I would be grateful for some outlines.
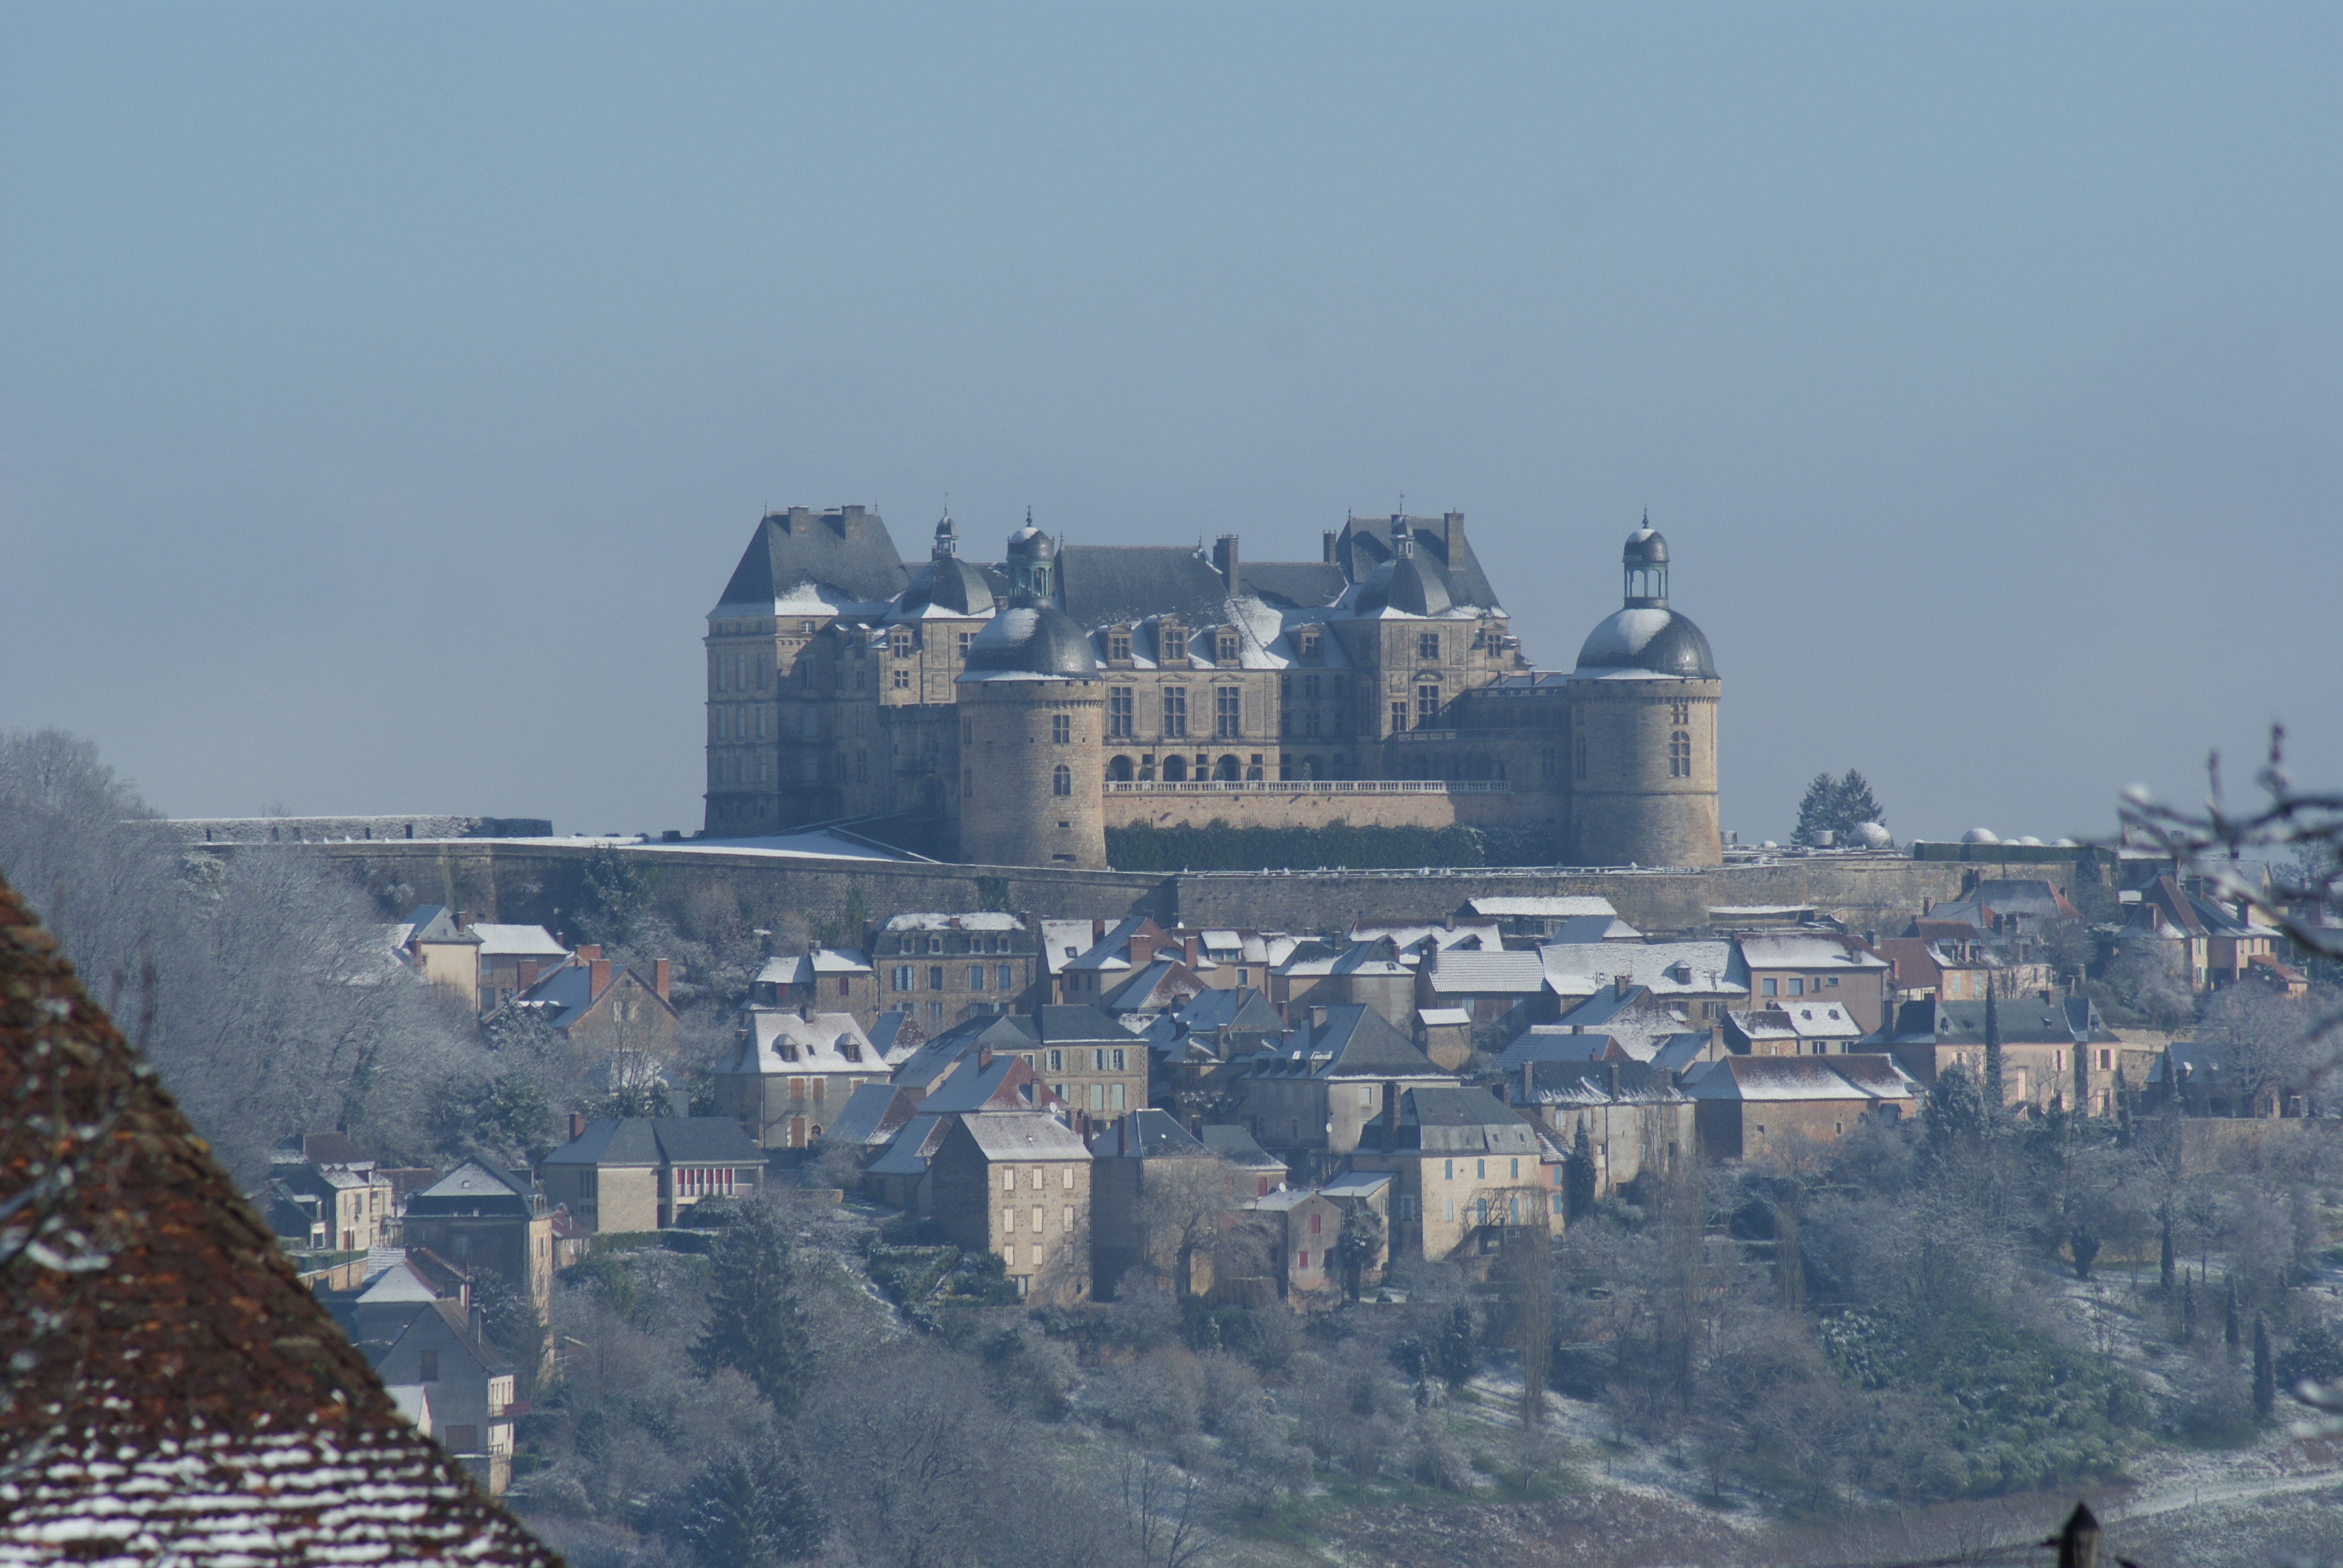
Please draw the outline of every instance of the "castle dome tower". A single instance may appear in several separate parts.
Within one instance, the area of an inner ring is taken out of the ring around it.
[[[1584,643],[1571,683],[1571,834],[1573,859],[1583,865],[1694,866],[1718,863],[1722,858],[1717,804],[1717,709],[1721,687],[1707,638],[1695,623],[1668,605],[1669,547],[1646,518],[1623,548],[1624,607],[1599,624]]]
[[[1019,566],[1046,568],[1052,558],[1046,537],[1028,528],[1011,538],[1011,565],[1021,589],[970,642],[956,687],[961,724],[959,806],[960,859],[970,863],[1103,869],[1102,743],[1105,702],[1097,661],[1087,633],[1026,584],[1038,580],[1031,573],[1018,577]]]

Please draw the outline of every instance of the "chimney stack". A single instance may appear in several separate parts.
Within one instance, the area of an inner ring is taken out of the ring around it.
[[[1182,944],[1183,961],[1192,968],[1198,964],[1200,954],[1200,944],[1198,935],[1189,934],[1182,938]]]
[[[572,1111],[569,1117],[569,1133],[570,1141],[574,1141],[582,1137],[586,1124],[586,1119],[582,1112]]]
[[[1632,989],[1630,974],[1621,973],[1614,976],[1614,998],[1624,1000]]]
[[[1383,1151],[1387,1154],[1395,1152],[1397,1147],[1399,1110],[1399,1089],[1395,1081],[1387,1081],[1383,1087],[1383,1106],[1381,1139]]]
[[[1308,1009],[1309,1025],[1313,1036],[1323,1031],[1327,1021],[1327,1008],[1322,1004],[1311,1004]]]
[[[454,919],[456,930],[460,934],[465,931],[470,923],[471,917],[468,911],[459,911],[456,912]]]
[[[1224,578],[1226,592],[1230,598],[1237,598],[1241,592],[1239,549],[1239,536],[1232,534],[1218,537],[1214,547],[1213,564]]]
[[[663,1000],[669,1000],[671,972],[670,960],[663,958],[653,960],[653,987],[656,994]]]
[[[600,944],[581,944],[575,950],[574,956],[577,960],[582,963],[589,963],[600,960],[602,953]]]
[[[1463,540],[1464,526],[1463,513],[1458,511],[1448,511],[1443,516],[1443,549],[1447,563],[1453,568],[1459,558]]]
[[[977,1059],[978,1065],[980,1071],[988,1070],[993,1060],[993,1052],[990,1045],[980,1045]]]
[[[1322,563],[1332,564],[1336,562],[1338,534],[1332,530],[1327,530],[1322,532]]]
[[[608,961],[597,958],[589,963],[589,1000],[600,996],[609,982],[611,967]]]

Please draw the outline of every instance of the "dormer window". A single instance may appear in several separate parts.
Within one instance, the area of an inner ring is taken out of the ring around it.
[[[1223,629],[1216,635],[1216,660],[1222,665],[1235,664],[1239,658],[1239,639],[1234,630]]]
[[[1300,658],[1305,662],[1317,662],[1321,660],[1322,654],[1321,635],[1313,630],[1300,635],[1298,645]]]
[[[907,630],[899,630],[891,636],[891,652],[896,658],[909,658],[912,651],[912,635]]]
[[[1159,623],[1158,642],[1160,658],[1165,662],[1184,658],[1186,655],[1186,642],[1183,628],[1175,620],[1166,618]]]
[[[1108,635],[1108,655],[1111,661],[1127,662],[1131,659],[1131,641],[1129,628],[1111,628]]]

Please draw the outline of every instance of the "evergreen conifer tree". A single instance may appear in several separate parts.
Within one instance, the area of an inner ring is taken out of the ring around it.
[[[1565,1201],[1568,1219],[1574,1221],[1592,1209],[1596,1185],[1596,1171],[1586,1122],[1582,1121],[1576,1131],[1572,1149],[1565,1161]]]
[[[2275,1406],[2275,1367],[2264,1314],[2257,1309],[2254,1321],[2252,1392],[2254,1411],[2258,1419],[2268,1422],[2272,1416]]]
[[[800,1464],[791,1463],[769,1442],[759,1445],[754,1454],[729,1452],[703,1464],[689,1479],[668,1509],[670,1533],[681,1537],[706,1568],[759,1568],[815,1556],[826,1528]]]
[[[1799,805],[1797,819],[1792,837],[1793,843],[1801,846],[1814,844],[1820,831],[1835,829],[1836,821],[1836,786],[1825,771],[1816,775],[1808,786]]]
[[[2162,1292],[2167,1303],[2172,1301],[2176,1285],[2177,1254],[2174,1240],[2170,1201],[2167,1200],[2159,1208],[2160,1231],[2159,1254],[2159,1275]]]
[[[1453,1388],[1461,1387],[1470,1380],[1476,1368],[1473,1316],[1469,1305],[1460,1302],[1454,1306],[1433,1350],[1433,1359],[1438,1374]]]
[[[1859,771],[1850,769],[1833,788],[1833,805],[1837,820],[1835,828],[1843,835],[1864,822],[1884,823],[1885,814],[1875,799],[1867,780]]]
[[[811,1348],[798,1283],[794,1254],[777,1212],[767,1203],[747,1204],[713,1252],[709,1323],[691,1354],[703,1374],[726,1365],[745,1374],[783,1417],[795,1412],[811,1370]]]
[[[2225,1274],[2225,1285],[2224,1337],[2227,1347],[2233,1356],[2241,1347],[2242,1336],[2237,1290],[2234,1276]]]

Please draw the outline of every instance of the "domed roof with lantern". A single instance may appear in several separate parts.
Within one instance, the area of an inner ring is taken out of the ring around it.
[[[1588,678],[1667,678],[1712,680],[1718,678],[1707,638],[1689,618],[1670,608],[1667,602],[1668,548],[1664,537],[1650,526],[1647,513],[1641,527],[1628,537],[1622,553],[1625,593],[1623,607],[1598,625],[1583,644],[1574,674]]]
[[[994,612],[1008,586],[985,568],[962,559],[958,553],[958,537],[954,521],[948,513],[937,525],[930,560],[913,574],[894,617],[900,619],[916,619],[929,614],[951,617],[983,617]]]

